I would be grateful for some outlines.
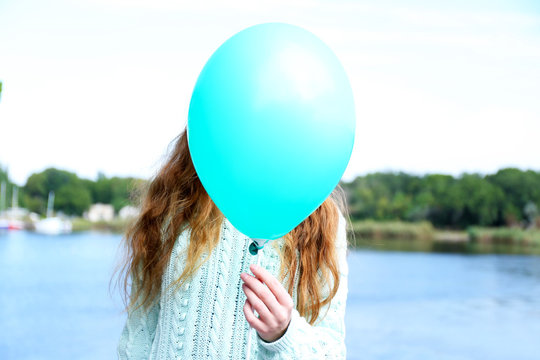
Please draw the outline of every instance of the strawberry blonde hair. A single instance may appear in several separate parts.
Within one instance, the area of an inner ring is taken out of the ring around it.
[[[158,301],[162,278],[177,238],[186,227],[191,228],[191,232],[183,274],[172,283],[180,286],[191,278],[208,258],[201,262],[201,254],[212,252],[219,240],[219,232],[224,216],[208,195],[199,179],[192,162],[188,146],[186,128],[176,139],[174,148],[157,174],[143,189],[140,198],[140,212],[137,218],[131,223],[123,237],[124,257],[115,272],[120,270],[118,281],[122,289],[121,293],[127,311],[133,307],[140,296],[141,300],[136,308],[141,306],[148,308],[154,301]],[[330,302],[335,295],[339,286],[339,273],[337,253],[335,245],[339,220],[339,211],[348,219],[345,193],[339,184],[334,191],[314,212],[295,228],[284,236],[284,245],[280,254],[281,260],[280,275],[282,283],[288,275],[288,281],[284,286],[292,297],[296,277],[298,277],[297,294],[297,309],[312,325],[318,317],[321,308]],[[140,279],[139,284],[129,297],[128,279],[131,275],[131,280]],[[327,297],[323,298],[324,285],[331,282],[333,284]]]

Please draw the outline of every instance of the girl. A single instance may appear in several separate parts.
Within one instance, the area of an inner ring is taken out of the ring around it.
[[[128,316],[118,343],[118,357],[122,359],[245,359],[249,326],[254,327],[250,359],[346,359],[344,322],[348,277],[346,227],[344,214],[348,216],[344,193],[338,185],[329,198],[307,218],[287,235],[267,243],[263,250],[260,267],[250,265],[255,259],[248,248],[252,240],[238,231],[217,208],[202,186],[191,160],[187,140],[187,130],[184,129],[166,163],[150,183],[142,201],[140,214],[130,227],[124,238],[125,254],[120,279],[125,304],[129,292],[129,302],[126,309]],[[132,280],[128,292],[128,277]]]

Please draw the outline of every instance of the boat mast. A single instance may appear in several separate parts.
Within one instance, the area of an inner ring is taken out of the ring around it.
[[[0,186],[0,213],[2,213],[5,209],[6,191],[6,183],[7,182],[3,181]]]
[[[47,213],[47,218],[52,217],[53,213],[54,194],[54,191],[50,191],[49,194],[48,198]]]
[[[18,187],[14,186],[13,185],[12,198],[12,209],[17,209],[18,207]]]

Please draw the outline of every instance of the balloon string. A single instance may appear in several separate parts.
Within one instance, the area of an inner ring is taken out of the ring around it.
[[[246,360],[250,360],[251,354],[251,342],[254,330],[253,327],[250,326],[248,333],[247,345],[246,350]],[[256,262],[257,266],[260,266],[261,261],[262,257],[262,251],[258,251],[256,257],[257,257]],[[260,247],[256,246],[260,249],[261,249],[265,246],[264,245]],[[256,311],[255,310],[254,312],[257,317],[258,315]]]
[[[263,244],[259,246],[259,244],[256,240],[255,243],[255,245],[259,251],[260,250],[263,249],[267,242],[271,240],[269,239],[267,239]]]

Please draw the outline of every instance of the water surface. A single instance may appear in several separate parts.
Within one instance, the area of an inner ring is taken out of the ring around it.
[[[347,304],[347,346],[349,359],[405,360],[409,359],[460,360],[466,359],[519,360],[540,359],[538,340],[540,333],[540,257],[520,255],[471,255],[389,251],[359,250],[349,254],[349,294]],[[89,232],[53,237],[24,232],[0,233],[0,359],[115,359],[117,342],[125,320],[118,292],[109,295],[109,281],[115,264],[120,236]]]

